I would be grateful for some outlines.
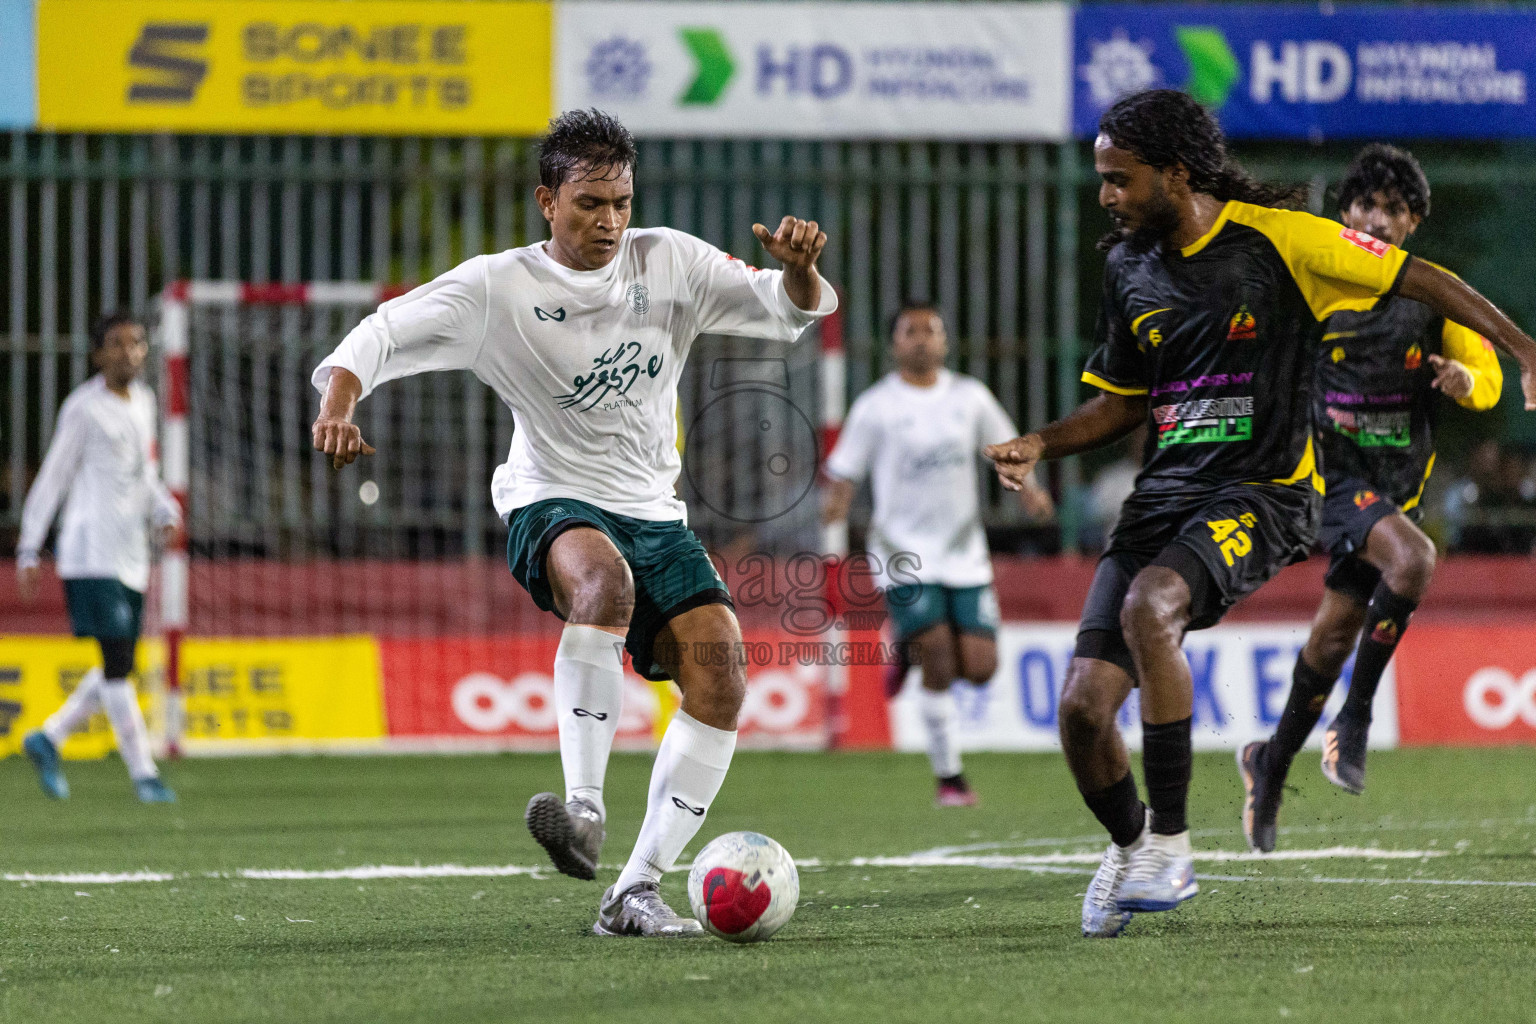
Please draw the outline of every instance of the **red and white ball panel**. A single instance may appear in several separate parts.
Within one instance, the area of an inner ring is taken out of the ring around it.
[[[696,918],[706,930],[727,941],[745,943],[767,940],[791,919],[798,902],[799,890],[798,872],[791,857],[777,841],[755,832],[733,832],[718,837],[703,848],[693,862],[688,881],[689,900]]]

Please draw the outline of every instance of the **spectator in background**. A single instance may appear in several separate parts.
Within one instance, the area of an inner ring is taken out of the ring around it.
[[[1483,554],[1531,554],[1536,547],[1536,473],[1531,460],[1517,448],[1490,439],[1482,442],[1473,450],[1465,475],[1450,486],[1443,501],[1448,547],[1455,551]]]

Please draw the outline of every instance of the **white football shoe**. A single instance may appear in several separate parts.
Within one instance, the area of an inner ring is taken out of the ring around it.
[[[1121,847],[1112,842],[1108,845],[1100,864],[1090,883],[1083,902],[1081,923],[1083,937],[1109,938],[1119,936],[1133,915],[1118,906],[1119,891],[1132,855],[1144,845],[1151,833],[1151,818],[1149,809],[1143,830],[1129,846]]]
[[[1198,885],[1194,877],[1192,853],[1188,831],[1173,835],[1152,834],[1149,827],[1144,841],[1130,857],[1120,889],[1117,904],[1119,910],[1133,912],[1153,912],[1170,910],[1198,893]]]

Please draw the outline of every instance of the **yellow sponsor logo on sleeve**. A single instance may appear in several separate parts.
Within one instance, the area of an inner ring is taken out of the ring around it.
[[[38,10],[38,96],[40,125],[59,130],[146,130],[347,134],[531,134],[542,130],[551,114],[551,3],[523,0],[489,3],[467,0],[254,0],[237,4],[213,0],[40,0]]]

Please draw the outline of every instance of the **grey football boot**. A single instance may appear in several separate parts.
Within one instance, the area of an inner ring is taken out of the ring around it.
[[[660,937],[677,937],[703,934],[702,926],[695,919],[680,916],[670,908],[660,896],[657,882],[641,882],[622,892],[615,892],[615,887],[611,887],[605,892],[593,931],[596,935],[611,936],[626,935]]]
[[[602,818],[595,805],[579,797],[563,803],[555,793],[541,793],[531,799],[525,811],[525,821],[531,834],[547,852],[557,870],[566,875],[583,880],[594,880],[601,849],[606,835]]]

